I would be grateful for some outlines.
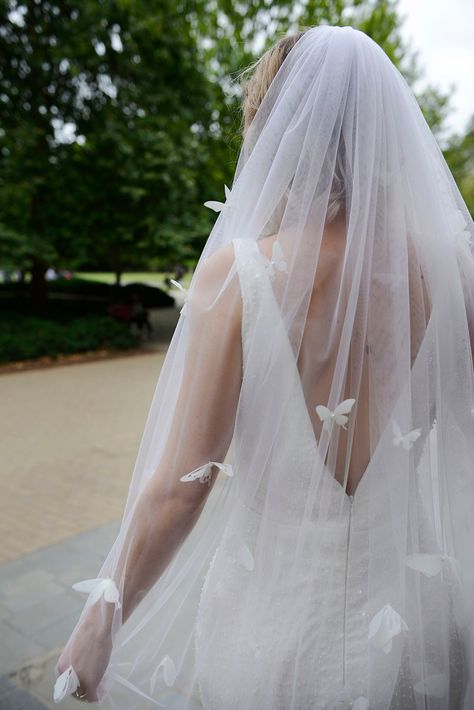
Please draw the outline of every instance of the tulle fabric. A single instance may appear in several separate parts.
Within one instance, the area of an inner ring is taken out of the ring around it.
[[[151,707],[264,710],[341,709],[467,710],[474,707],[474,462],[472,340],[474,317],[473,223],[439,149],[406,82],[377,44],[353,28],[322,26],[308,30],[290,52],[273,81],[245,137],[232,184],[201,255],[157,383],[133,473],[120,532],[95,580],[84,586],[90,596],[66,646],[73,669],[76,637],[92,606],[110,620],[112,655],[99,689],[99,703],[112,710]],[[157,541],[154,501],[178,502],[190,528]],[[123,624],[123,602],[126,595],[140,600]],[[148,584],[142,583],[144,558],[150,571]]]

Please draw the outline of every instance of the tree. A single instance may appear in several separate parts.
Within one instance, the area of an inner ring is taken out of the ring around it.
[[[32,269],[32,295],[37,303],[45,299],[45,272],[49,264],[92,254],[115,270],[118,280],[124,264],[135,254],[149,254],[160,248],[159,231],[165,220],[195,201],[195,177],[200,167],[199,143],[211,120],[212,86],[204,70],[187,15],[187,3],[168,0],[143,0],[139,3],[122,0],[85,0],[81,2],[48,0],[0,1],[0,230],[16,250],[16,257]]]
[[[203,51],[208,72],[216,87],[214,112],[215,130],[209,133],[207,168],[202,174],[206,187],[217,196],[222,189],[222,184],[231,180],[241,142],[241,94],[236,78],[241,70],[252,63],[280,37],[297,29],[321,24],[350,25],[362,30],[381,46],[412,87],[424,75],[417,54],[404,42],[401,31],[403,20],[398,11],[398,0],[301,0],[297,3],[291,3],[286,0],[201,0],[195,5],[196,11],[191,17],[197,41]],[[449,109],[449,95],[428,84],[421,92],[414,92],[427,121],[436,136],[441,136]]]
[[[460,135],[456,134],[451,137],[444,152],[446,160],[469,210],[474,219],[474,116],[472,116],[468,123],[465,135]]]
[[[323,24],[340,25],[350,25],[363,31],[379,44],[411,85],[415,84],[422,74],[417,53],[410,49],[403,40],[401,30],[403,19],[398,12],[398,0],[301,0],[297,3],[290,3],[286,0],[249,0],[238,2],[231,0],[202,0],[201,10],[197,14],[196,30],[199,42],[203,45],[207,65],[212,76],[223,87],[222,102],[218,107],[219,124],[235,138],[236,122],[227,120],[229,114],[235,119],[239,114],[240,92],[233,79],[242,68],[250,64],[278,38],[299,28]],[[435,132],[440,129],[447,112],[449,96],[430,85],[416,96],[431,127]]]
[[[324,23],[350,25],[360,28],[380,44],[412,85],[421,74],[416,55],[403,44],[396,0],[301,0],[297,3],[277,0],[81,0],[0,0],[0,260],[32,271],[32,295],[39,304],[46,296],[45,272],[49,265],[113,268],[118,283],[123,269],[160,260],[174,261],[198,256],[209,233],[214,216],[201,205],[207,199],[223,197],[223,184],[231,181],[240,145],[240,92],[235,73],[256,59],[278,37],[297,28]],[[439,133],[450,104],[448,97],[429,86],[418,97],[431,128]]]

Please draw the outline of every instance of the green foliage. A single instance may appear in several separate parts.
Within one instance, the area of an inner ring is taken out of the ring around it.
[[[472,217],[474,218],[474,115],[470,120],[467,127],[465,135],[458,135],[452,136],[444,152],[445,157]]]
[[[145,306],[151,308],[163,308],[172,306],[175,300],[160,288],[140,283],[128,283],[124,286],[117,286],[88,279],[76,278],[70,279],[57,279],[50,284],[49,293],[51,298],[63,294],[69,297],[76,297],[78,302],[85,297],[89,299],[95,298],[99,301],[111,303],[115,301],[126,301],[131,300],[131,293],[137,293]]]
[[[181,228],[197,206],[198,177],[203,162],[200,144],[211,121],[213,86],[208,78],[186,14],[187,3],[168,0],[147,0],[136,4],[114,0],[72,2],[3,0],[0,4],[0,51],[3,58],[0,75],[0,222],[9,241],[0,254],[3,262],[7,259],[26,269],[36,262],[43,272],[47,265],[75,267],[93,254],[96,262],[119,273],[134,260],[142,264],[161,249],[160,230],[173,218]]]
[[[236,149],[240,98],[238,86],[232,80],[242,68],[249,65],[280,37],[297,29],[324,24],[353,26],[366,33],[380,45],[412,86],[422,74],[417,55],[403,40],[401,32],[403,21],[398,10],[398,0],[302,0],[298,3],[290,3],[286,0],[252,0],[235,3],[230,0],[218,1],[203,2],[203,11],[198,24],[200,40],[204,44],[206,61],[216,79],[224,89],[218,109],[220,119],[230,112],[232,120],[220,121],[226,142],[230,139]],[[416,96],[429,124],[435,132],[440,130],[447,111],[449,96],[429,85]]]
[[[161,288],[142,283],[129,283],[125,286],[120,286],[91,279],[79,278],[59,279],[50,282],[48,297],[42,309],[42,316],[66,321],[75,315],[82,315],[87,313],[104,314],[110,305],[120,303],[128,303],[132,301],[132,294],[136,293],[145,307],[150,308],[165,308],[174,306],[174,300],[166,291]],[[4,307],[10,311],[14,310],[26,313],[31,313],[31,303],[24,297],[29,285],[16,282],[0,283],[0,295],[3,301]]]
[[[90,351],[105,348],[115,350],[120,350],[132,348],[138,346],[138,336],[131,332],[127,326],[111,318],[103,316],[87,316],[75,319],[66,324],[60,324],[56,322],[38,318],[30,317],[19,318],[15,315],[15,319],[2,317],[0,333],[0,362],[5,362],[38,358],[44,356],[56,356],[74,353]]]
[[[413,87],[421,75],[416,53],[403,42],[397,0],[259,0],[81,0],[0,0],[0,266],[32,271],[32,295],[38,302],[46,298],[46,267],[114,270],[118,282],[123,271],[191,262],[199,256],[216,216],[202,206],[206,199],[223,199],[223,183],[230,184],[240,146],[240,93],[236,75],[282,35],[299,28],[324,23],[355,26],[368,34],[382,47]],[[433,131],[440,137],[449,107],[449,96],[428,85],[417,97]],[[464,192],[472,202],[473,171],[464,157],[473,147],[467,135],[450,140],[448,154]]]

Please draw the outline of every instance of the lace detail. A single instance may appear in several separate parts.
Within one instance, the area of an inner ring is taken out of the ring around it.
[[[258,296],[259,292],[266,277],[266,265],[255,241],[251,239],[233,239],[235,255],[235,259],[240,282],[242,298],[242,337],[243,363],[244,369],[247,358],[251,332],[255,321],[255,315]]]

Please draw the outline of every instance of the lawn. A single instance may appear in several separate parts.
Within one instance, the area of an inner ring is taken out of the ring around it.
[[[121,282],[122,286],[128,283],[145,283],[168,290],[164,283],[164,279],[171,274],[162,272],[130,272],[122,274]],[[115,275],[111,272],[75,272],[76,277],[95,281],[108,284],[115,284]],[[181,281],[182,285],[186,288],[191,280],[192,273],[187,273]]]

